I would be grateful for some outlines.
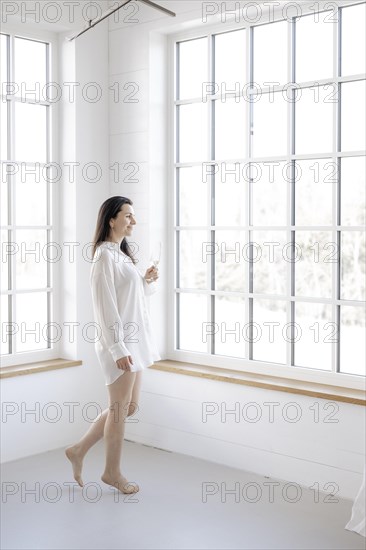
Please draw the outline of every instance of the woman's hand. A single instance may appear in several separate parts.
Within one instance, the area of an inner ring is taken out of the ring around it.
[[[144,277],[147,282],[150,283],[157,280],[159,276],[158,271],[159,270],[155,267],[153,266],[148,269],[147,270]]]
[[[125,371],[131,371],[131,365],[133,365],[133,361],[131,356],[126,356],[117,360],[116,363],[118,368]]]

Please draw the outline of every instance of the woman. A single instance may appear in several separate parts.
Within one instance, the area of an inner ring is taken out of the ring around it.
[[[154,344],[150,318],[146,306],[145,296],[153,293],[157,289],[154,283],[158,278],[158,270],[154,267],[149,268],[144,276],[136,266],[136,262],[126,238],[130,237],[136,222],[131,200],[125,197],[117,196],[107,199],[100,207],[94,239],[93,260],[90,276],[94,315],[100,333],[95,345],[96,353],[101,366],[109,393],[109,407],[103,411],[78,443],[65,449],[66,455],[72,464],[75,480],[83,487],[81,475],[83,458],[89,449],[105,435],[106,463],[104,472],[101,478],[104,482],[126,494],[137,492],[140,488],[135,484],[129,483],[120,470],[125,417],[133,415],[136,410],[140,391],[142,370],[161,358]]]

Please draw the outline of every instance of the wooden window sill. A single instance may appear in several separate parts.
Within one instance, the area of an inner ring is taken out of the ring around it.
[[[34,374],[35,373],[53,370],[71,367],[78,366],[82,365],[82,361],[78,360],[71,360],[59,358],[59,359],[30,363],[20,365],[16,365],[5,367],[0,370],[0,378],[5,378],[17,376],[22,375]]]
[[[312,397],[366,406],[366,393],[362,390],[345,388],[338,386],[334,386],[303,381],[237,371],[224,371],[216,367],[210,367],[197,364],[183,362],[170,360],[162,360],[153,364],[150,369],[197,377],[243,385],[250,386],[296,394],[305,395]]]

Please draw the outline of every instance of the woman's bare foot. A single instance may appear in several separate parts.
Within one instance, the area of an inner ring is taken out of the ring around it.
[[[74,476],[74,478],[78,483],[80,487],[83,487],[83,482],[81,476],[83,462],[83,458],[77,450],[77,445],[66,448],[65,453],[67,457],[70,461],[72,465]]]
[[[109,485],[114,487],[120,491],[125,494],[130,494],[135,493],[139,491],[139,487],[136,483],[128,481],[124,476],[120,475],[116,478],[113,477],[106,474],[103,474],[101,477],[102,481]]]

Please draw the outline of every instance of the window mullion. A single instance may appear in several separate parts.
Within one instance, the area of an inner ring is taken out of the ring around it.
[[[17,319],[15,314],[16,310],[16,288],[15,265],[15,254],[11,254],[9,262],[10,266],[9,279],[10,287],[11,291],[9,303],[9,322],[16,323]],[[10,159],[15,158],[15,104],[14,95],[9,100],[8,119],[8,150]],[[10,202],[9,212],[10,216],[9,222],[10,230],[10,242],[16,242],[15,219],[15,190],[14,175],[9,175],[9,193],[8,198]],[[14,40],[14,35],[9,35],[9,74],[10,82],[15,82]],[[9,345],[10,343],[9,354],[16,354],[16,341],[15,336],[11,333]]]
[[[179,43],[174,44],[173,65],[175,72],[175,78],[174,83],[171,88],[171,95],[173,104],[172,113],[172,124],[173,130],[172,135],[174,142],[172,150],[174,171],[174,179],[175,183],[173,191],[173,254],[174,261],[173,274],[173,288],[179,288],[179,282],[180,265],[179,256],[180,251],[179,234],[179,230],[174,227],[180,224],[179,213],[179,171],[176,167],[179,160],[179,108],[176,104],[176,101],[179,96],[179,77],[180,73],[179,62]],[[175,314],[173,331],[172,335],[173,343],[173,349],[180,349],[180,294],[175,289],[174,296],[174,304],[173,306]]]
[[[209,160],[213,160],[215,155],[215,112],[214,110],[215,104],[209,95],[206,107],[209,110],[207,120],[208,120],[207,135],[207,148]],[[207,187],[207,209],[209,220],[206,220],[207,228],[206,226],[207,241],[213,245],[211,249],[214,250],[215,234],[215,230],[209,230],[214,221],[212,217],[212,203],[211,199],[213,188],[213,169],[209,179],[210,183]],[[215,76],[214,66],[215,60],[214,38],[212,34],[208,34],[207,41],[208,41],[207,54],[208,72],[207,70],[208,82],[214,82]],[[207,287],[211,292],[215,287],[215,255],[211,253],[207,268]],[[210,292],[207,298],[207,318],[211,324],[211,326],[215,326],[215,296]],[[207,354],[215,354],[215,331],[211,331],[211,336],[207,340]],[[203,168],[201,174],[203,179]],[[201,96],[201,101],[204,99]]]
[[[54,145],[51,130],[53,126],[53,111],[56,106],[51,104],[46,107],[46,157],[48,164],[54,161],[53,155]],[[48,246],[54,239],[54,220],[51,214],[50,189],[51,183],[49,177],[50,173],[47,169],[46,174],[46,208],[47,224],[52,227],[46,230],[46,241]],[[54,314],[55,293],[48,291],[47,294],[47,321],[49,324],[54,317]],[[46,83],[50,82],[50,45],[46,44]],[[47,286],[50,288],[54,286],[54,282],[52,279],[52,274],[51,263],[47,260]],[[49,331],[47,331],[47,348],[51,348],[51,344],[50,340]]]
[[[288,102],[287,109],[288,124],[287,165],[291,165],[290,175],[287,179],[287,228],[286,232],[287,238],[287,242],[291,243],[290,254],[291,261],[287,262],[286,270],[287,284],[286,322],[291,328],[291,337],[286,339],[286,364],[289,368],[294,365],[294,351],[293,330],[295,306],[295,301],[290,299],[294,296],[294,280],[295,276],[294,251],[295,237],[296,233],[292,229],[296,221],[294,216],[295,208],[295,183],[294,179],[295,175],[295,161],[291,160],[295,152],[295,105],[294,98],[297,90],[292,89],[291,94],[291,101]],[[288,64],[287,68],[288,74],[288,82],[295,82],[295,49],[296,45],[295,38],[295,22],[293,18],[288,24]]]
[[[251,326],[253,318],[252,298],[248,297],[251,290],[251,283],[252,265],[250,247],[249,248],[249,261],[245,261],[245,290],[246,296],[244,308],[244,327]],[[245,233],[245,242],[249,244],[251,236],[250,227],[249,227],[252,222],[251,188],[252,186],[251,168],[250,166],[249,177],[245,179],[244,184],[246,188],[245,199],[245,211],[244,215]],[[252,85],[253,81],[253,31],[251,27],[246,30],[246,76],[245,81]],[[247,122],[246,135],[246,144],[245,158],[251,160],[252,127],[253,121],[253,111],[252,96],[250,96],[250,100],[246,102],[246,118]],[[245,359],[250,360],[252,353],[252,349],[251,338],[245,338]]]
[[[341,232],[336,229],[341,224],[340,213],[340,187],[341,183],[340,179],[341,159],[337,157],[337,153],[341,151],[341,113],[340,109],[341,93],[341,85],[338,80],[341,75],[341,50],[342,28],[341,24],[342,10],[337,8],[337,24],[333,25],[333,77],[337,87],[337,101],[333,103],[333,153],[332,162],[337,166],[336,175],[336,180],[332,186],[332,241],[335,243],[337,252],[337,262],[332,262],[332,323],[334,323],[336,328],[336,335],[335,342],[331,342],[331,368],[333,373],[340,372],[340,307],[337,302],[340,298],[340,265],[341,259],[340,238]]]
[[[179,108],[176,104],[176,101],[179,97],[179,78],[180,74],[179,59],[179,43],[175,43],[174,46],[173,60],[172,65],[175,72],[175,79],[171,87],[171,96],[173,105],[172,110],[172,135],[174,142],[172,149],[174,172],[174,179],[175,183],[173,191],[173,243],[172,243],[174,263],[172,280],[174,289],[179,288],[179,283],[180,263],[179,258],[180,248],[179,237],[180,233],[176,226],[180,224],[179,213],[179,170],[176,166],[179,161],[179,130],[178,126],[179,122]],[[175,290],[174,295],[174,303],[173,307],[175,316],[174,319],[174,325],[172,334],[173,344],[173,349],[180,349],[180,294]]]

